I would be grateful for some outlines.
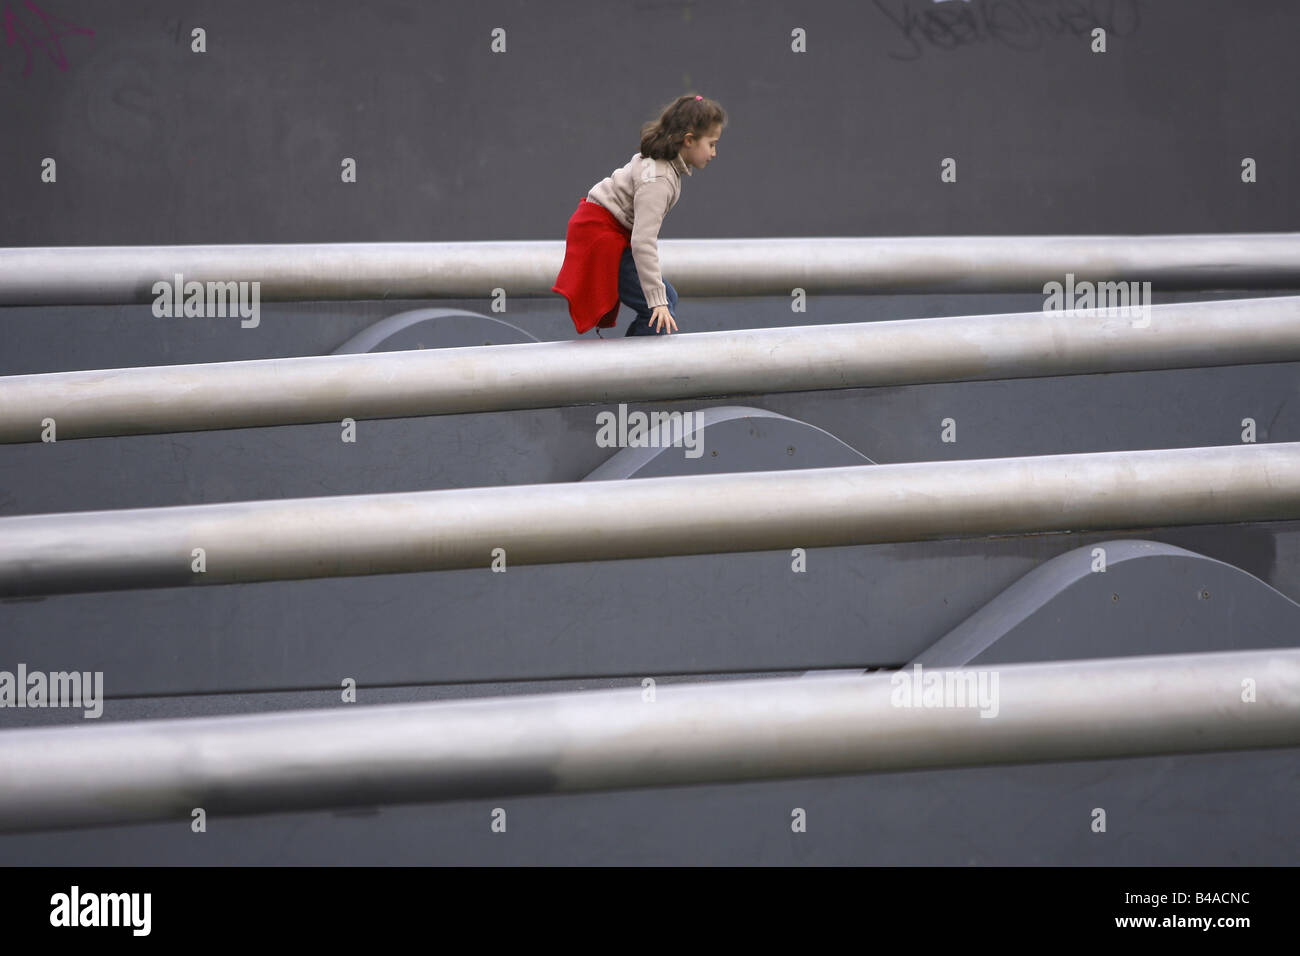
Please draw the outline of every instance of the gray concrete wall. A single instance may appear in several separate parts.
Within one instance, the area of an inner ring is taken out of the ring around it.
[[[61,38],[62,61],[19,43],[0,50],[0,245],[558,239],[577,196],[635,151],[637,129],[655,105],[692,88],[721,100],[732,118],[715,163],[689,181],[664,237],[1273,231],[1295,229],[1297,132],[1276,92],[1293,79],[1288,41],[1299,17],[1286,3],[1050,2],[609,5],[136,3],[125,7],[47,0],[40,7],[94,33]],[[0,600],[0,668],[104,670],[108,720],[335,705],[342,676],[358,679],[361,704],[547,689],[906,663],[1050,558],[1123,537],[1173,544],[1230,566],[1148,568],[1091,593],[1074,592],[1016,632],[1016,645],[1060,658],[1293,645],[1300,579],[1300,521],[814,550],[807,575],[791,575],[788,554],[766,553],[447,573]],[[0,838],[0,861],[15,863],[355,863],[1294,863],[1295,751],[921,773],[512,800],[508,836],[489,833],[490,802],[222,820],[197,837],[185,823]],[[344,445],[332,424],[0,446],[0,515],[582,479],[610,456],[594,442],[597,407],[360,423],[358,444]],[[1250,416],[1262,441],[1300,441],[1298,363],[680,401],[664,408],[751,405],[817,426],[879,463],[1233,444]],[[232,320],[154,319],[147,306],[0,309],[0,374],[326,354],[385,315],[432,303],[486,311],[486,300],[266,304],[256,330]],[[808,312],[793,315],[785,298],[681,301],[683,331],[1037,310],[1041,296],[812,296]],[[574,336],[562,299],[513,299],[505,318],[545,341]],[[824,465],[758,433],[738,469]],[[1077,10],[1094,9],[1111,21],[1109,53],[1091,54]],[[0,711],[0,728],[81,719],[64,711]],[[1224,292],[1156,293],[1157,303],[1229,296]],[[208,29],[208,54],[187,52],[192,25]],[[337,181],[342,156],[359,160],[358,184]],[[939,161],[958,158],[958,184],[939,183]],[[793,806],[809,809],[809,833],[789,832]],[[58,159],[58,183],[38,182],[43,157]],[[1111,814],[1107,835],[1088,830],[1095,806]],[[1240,182],[1241,157],[1259,161],[1259,182]],[[793,28],[807,29],[808,53],[789,52]],[[940,441],[940,420],[957,418],[958,442]],[[491,29],[507,29],[507,52],[490,53]]]
[[[1028,0],[711,3],[349,2],[170,0],[41,0],[37,6],[67,23],[55,51],[20,42],[0,48],[0,158],[0,245],[559,239],[577,198],[636,151],[640,126],[659,106],[685,91],[717,98],[730,114],[716,161],[692,180],[664,230],[670,237],[1267,231],[1292,229],[1300,200],[1293,171],[1300,141],[1286,92],[1294,87],[1293,39],[1300,14],[1286,0]],[[1108,53],[1089,52],[1092,17],[1108,31]],[[58,160],[58,185],[39,182],[44,157]],[[340,183],[342,158],[358,160],[357,184]],[[958,183],[940,183],[940,161],[957,159]],[[1239,181],[1244,156],[1259,162],[1258,183]],[[207,54],[190,53],[190,30],[207,30]],[[15,0],[6,2],[35,34],[41,24]],[[504,29],[506,52],[492,53],[492,30]],[[806,53],[791,51],[795,29],[806,31]]]

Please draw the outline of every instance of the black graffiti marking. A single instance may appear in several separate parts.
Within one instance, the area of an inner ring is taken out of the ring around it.
[[[1136,32],[1140,22],[1137,0],[973,0],[969,3],[957,0],[937,5],[930,0],[873,0],[878,9],[898,28],[910,51],[890,53],[891,58],[909,60],[919,59],[927,46],[941,50],[951,50],[964,45],[992,41],[1022,52],[1040,48],[1046,38],[1068,34],[1079,37],[1100,26],[1110,35],[1123,36]]]

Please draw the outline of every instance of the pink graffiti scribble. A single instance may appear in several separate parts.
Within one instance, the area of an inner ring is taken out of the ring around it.
[[[94,37],[94,30],[73,25],[61,18],[46,13],[30,0],[22,0],[22,5],[42,23],[45,33],[38,27],[34,30],[16,16],[9,3],[5,3],[3,19],[7,47],[21,44],[28,56],[22,74],[25,78],[32,72],[33,47],[43,48],[61,72],[69,67],[59,40],[79,33]],[[63,32],[56,32],[56,25]]]

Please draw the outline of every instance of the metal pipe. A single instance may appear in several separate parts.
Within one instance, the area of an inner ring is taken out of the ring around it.
[[[678,240],[660,241],[661,263],[680,293],[690,296],[788,295],[798,286],[812,295],[835,293],[1041,291],[1044,283],[1073,273],[1078,279],[1151,281],[1157,289],[1300,288],[1300,232],[1177,235],[840,237]],[[154,284],[173,281],[260,282],[260,300],[489,298],[497,287],[514,296],[549,295],[564,257],[564,241],[59,247],[0,248],[0,305],[148,303],[155,300]]]
[[[500,557],[506,566],[839,546],[998,534],[1300,519],[1300,444],[1289,443],[663,477],[257,501],[0,518],[0,596],[27,595],[477,568],[486,570]]]
[[[1300,650],[1268,650],[1006,665],[985,669],[754,680],[659,687],[652,702],[638,688],[406,705],[382,705],[229,717],[150,720],[86,726],[12,730],[0,733],[0,831],[190,819],[195,807],[217,816],[343,807],[783,778],[1300,746]],[[921,692],[938,674],[940,697]],[[1246,680],[1254,687],[1254,700],[1243,701]]]
[[[1276,362],[1300,361],[1300,295],[1153,306],[1149,316],[1115,317],[1103,311],[1018,313],[718,332],[605,342],[573,341],[23,375],[0,378],[0,443],[41,441],[50,419],[60,439],[464,413],[601,403]]]

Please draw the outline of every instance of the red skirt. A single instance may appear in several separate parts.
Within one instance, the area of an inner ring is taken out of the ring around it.
[[[552,290],[568,299],[570,314],[578,333],[582,334],[598,325],[603,328],[613,327],[620,307],[618,289],[621,258],[631,239],[631,233],[606,208],[583,197],[568,223],[565,256],[562,267]]]

